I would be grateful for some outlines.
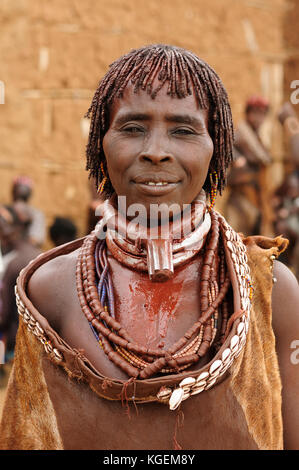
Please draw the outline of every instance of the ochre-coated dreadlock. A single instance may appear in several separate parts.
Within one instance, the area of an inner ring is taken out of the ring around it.
[[[214,151],[210,166],[210,171],[216,171],[218,176],[218,189],[221,194],[226,182],[226,170],[232,160],[233,128],[231,110],[226,92],[220,79],[212,68],[205,62],[192,53],[184,49],[167,45],[150,45],[130,52],[112,63],[108,71],[99,84],[87,113],[85,117],[91,117],[91,122],[88,142],[86,150],[87,160],[86,168],[95,179],[98,185],[103,176],[101,166],[107,171],[106,161],[102,144],[104,136],[109,127],[109,107],[115,98],[121,98],[126,87],[130,83],[134,85],[134,92],[144,90],[154,99],[167,81],[167,93],[172,97],[183,98],[194,93],[201,108],[209,109],[209,132],[214,144]],[[110,195],[113,191],[109,178],[106,187],[106,196]],[[210,180],[208,176],[203,188],[210,192]],[[154,89],[153,84],[156,77],[159,83]]]

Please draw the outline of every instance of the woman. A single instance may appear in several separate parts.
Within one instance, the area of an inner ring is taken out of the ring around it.
[[[298,288],[291,273],[275,260],[274,275],[277,280],[273,291],[273,330],[271,312],[271,293],[273,280],[273,261],[288,243],[279,237],[274,240],[259,237],[242,240],[213,208],[217,191],[221,192],[232,153],[233,131],[230,108],[222,83],[214,71],[192,53],[172,46],[156,45],[133,51],[115,62],[101,81],[88,111],[91,123],[87,152],[87,167],[99,183],[99,191],[106,194],[106,201],[100,208],[100,222],[94,234],[51,251],[39,258],[21,273],[17,288],[17,301],[22,319],[18,335],[17,356],[2,421],[1,436],[2,448],[104,449],[259,449],[295,448],[299,444],[296,432],[298,371],[290,361],[290,343],[299,336],[299,323],[296,313]],[[283,383],[283,417],[281,413],[281,379]],[[169,236],[162,236],[163,229],[169,223]],[[277,337],[278,359],[276,354],[274,330]],[[134,220],[136,208],[142,214]]]

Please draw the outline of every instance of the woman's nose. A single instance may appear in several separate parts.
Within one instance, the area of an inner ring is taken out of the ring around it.
[[[146,141],[144,146],[139,155],[139,160],[143,162],[149,162],[153,164],[158,164],[168,162],[175,160],[172,154],[168,149],[164,138],[154,137]]]
[[[142,153],[144,154],[140,155],[140,160],[144,162],[149,162],[153,164],[157,164],[167,162],[172,160],[172,157],[168,155],[155,154],[151,153]]]

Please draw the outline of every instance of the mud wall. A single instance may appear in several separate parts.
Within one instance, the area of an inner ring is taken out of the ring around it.
[[[283,154],[281,130],[275,119],[275,113],[287,94],[287,82],[298,73],[298,47],[293,2],[288,0],[165,0],[83,0],[0,0],[0,78],[5,88],[5,104],[0,105],[0,202],[9,202],[11,181],[18,174],[30,175],[35,183],[33,204],[45,211],[49,225],[55,215],[70,216],[78,224],[80,234],[84,233],[89,194],[84,157],[86,141],[86,123],[83,118],[98,82],[111,62],[132,48],[151,43],[163,42],[189,48],[213,66],[220,75],[229,94],[235,121],[241,119],[245,98],[254,93],[262,93],[271,100],[271,115],[264,130],[265,140],[271,143],[275,160],[272,183],[279,182],[282,176],[282,158]],[[287,16],[292,19],[290,30],[286,26]],[[283,78],[286,63],[288,78]],[[295,58],[289,58],[291,48]],[[290,36],[285,39],[286,31]]]

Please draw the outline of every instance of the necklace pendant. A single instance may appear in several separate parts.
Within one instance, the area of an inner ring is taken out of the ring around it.
[[[148,271],[150,279],[154,282],[164,282],[172,278],[174,273],[173,261],[172,244],[172,239],[147,239],[145,242],[147,254],[147,263]]]

